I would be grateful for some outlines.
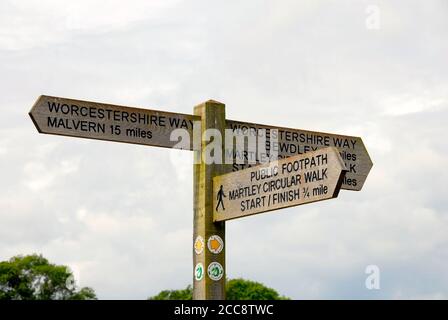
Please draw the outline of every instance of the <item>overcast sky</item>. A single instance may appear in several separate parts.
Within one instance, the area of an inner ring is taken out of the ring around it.
[[[39,134],[27,114],[37,97],[42,94],[192,114],[193,106],[210,98],[226,103],[227,116],[231,119],[363,137],[374,165],[361,192],[342,190],[337,199],[234,220],[227,223],[227,275],[259,281],[294,299],[327,298],[448,298],[448,170],[447,118],[448,114],[448,2],[444,0],[342,1],[177,1],[173,0],[147,1],[54,0],[24,1],[2,0],[0,10],[0,262],[18,254],[41,253],[52,262],[71,266],[81,286],[92,286],[101,299],[143,299],[164,289],[184,288],[192,281],[192,152]],[[381,290],[366,290],[366,266],[377,265],[381,273]]]

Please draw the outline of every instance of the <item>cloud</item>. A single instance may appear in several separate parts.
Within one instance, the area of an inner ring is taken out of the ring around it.
[[[397,96],[392,96],[381,102],[382,107],[383,106],[385,115],[397,116],[427,111],[436,111],[442,108],[448,108],[448,100],[443,92],[447,92],[445,87],[441,94],[438,95],[433,92],[425,92],[419,96],[410,93]]]
[[[105,2],[100,0],[86,1],[79,1],[67,3],[53,0],[44,0],[37,3],[33,1],[8,1],[1,3],[0,26],[2,32],[0,36],[0,48],[11,50],[20,50],[68,41],[74,36],[82,36],[88,34],[101,34],[122,29],[146,19],[154,19],[160,17],[161,12],[177,4],[178,0],[160,1],[153,1],[131,0],[124,6],[122,2],[113,0]]]

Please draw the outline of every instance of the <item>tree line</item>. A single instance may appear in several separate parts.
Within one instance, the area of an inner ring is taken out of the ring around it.
[[[73,274],[69,267],[51,263],[41,255],[35,254],[30,255],[18,255],[13,257],[8,260],[0,262],[0,300],[96,300],[97,296],[93,288],[89,287],[83,287],[79,288],[76,284]],[[278,300],[289,299],[279,294],[276,290],[257,282],[243,279],[229,279],[226,283],[226,296],[228,300]],[[176,290],[164,290],[154,296],[149,297],[148,300],[192,300],[193,294],[193,287],[190,285],[184,289]]]

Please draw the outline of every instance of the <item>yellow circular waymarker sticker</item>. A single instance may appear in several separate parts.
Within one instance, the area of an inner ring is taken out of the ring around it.
[[[196,254],[199,255],[203,252],[204,248],[204,238],[203,240],[202,236],[197,236],[194,243],[194,249]]]

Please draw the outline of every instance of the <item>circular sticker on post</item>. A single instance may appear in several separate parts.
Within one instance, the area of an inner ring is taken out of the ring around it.
[[[215,254],[218,254],[223,250],[224,246],[224,242],[220,236],[216,235],[212,235],[208,240],[207,244],[209,251]]]
[[[194,249],[196,254],[199,255],[203,252],[204,248],[204,238],[203,240],[202,236],[197,236],[194,243]]]
[[[224,274],[224,270],[221,264],[217,262],[213,262],[211,263],[210,263],[207,270],[209,278],[214,281],[218,281],[222,278]]]
[[[197,265],[196,263],[194,274],[195,272],[195,280],[197,281],[201,281],[203,279],[204,273],[204,267],[202,263],[198,263]]]

